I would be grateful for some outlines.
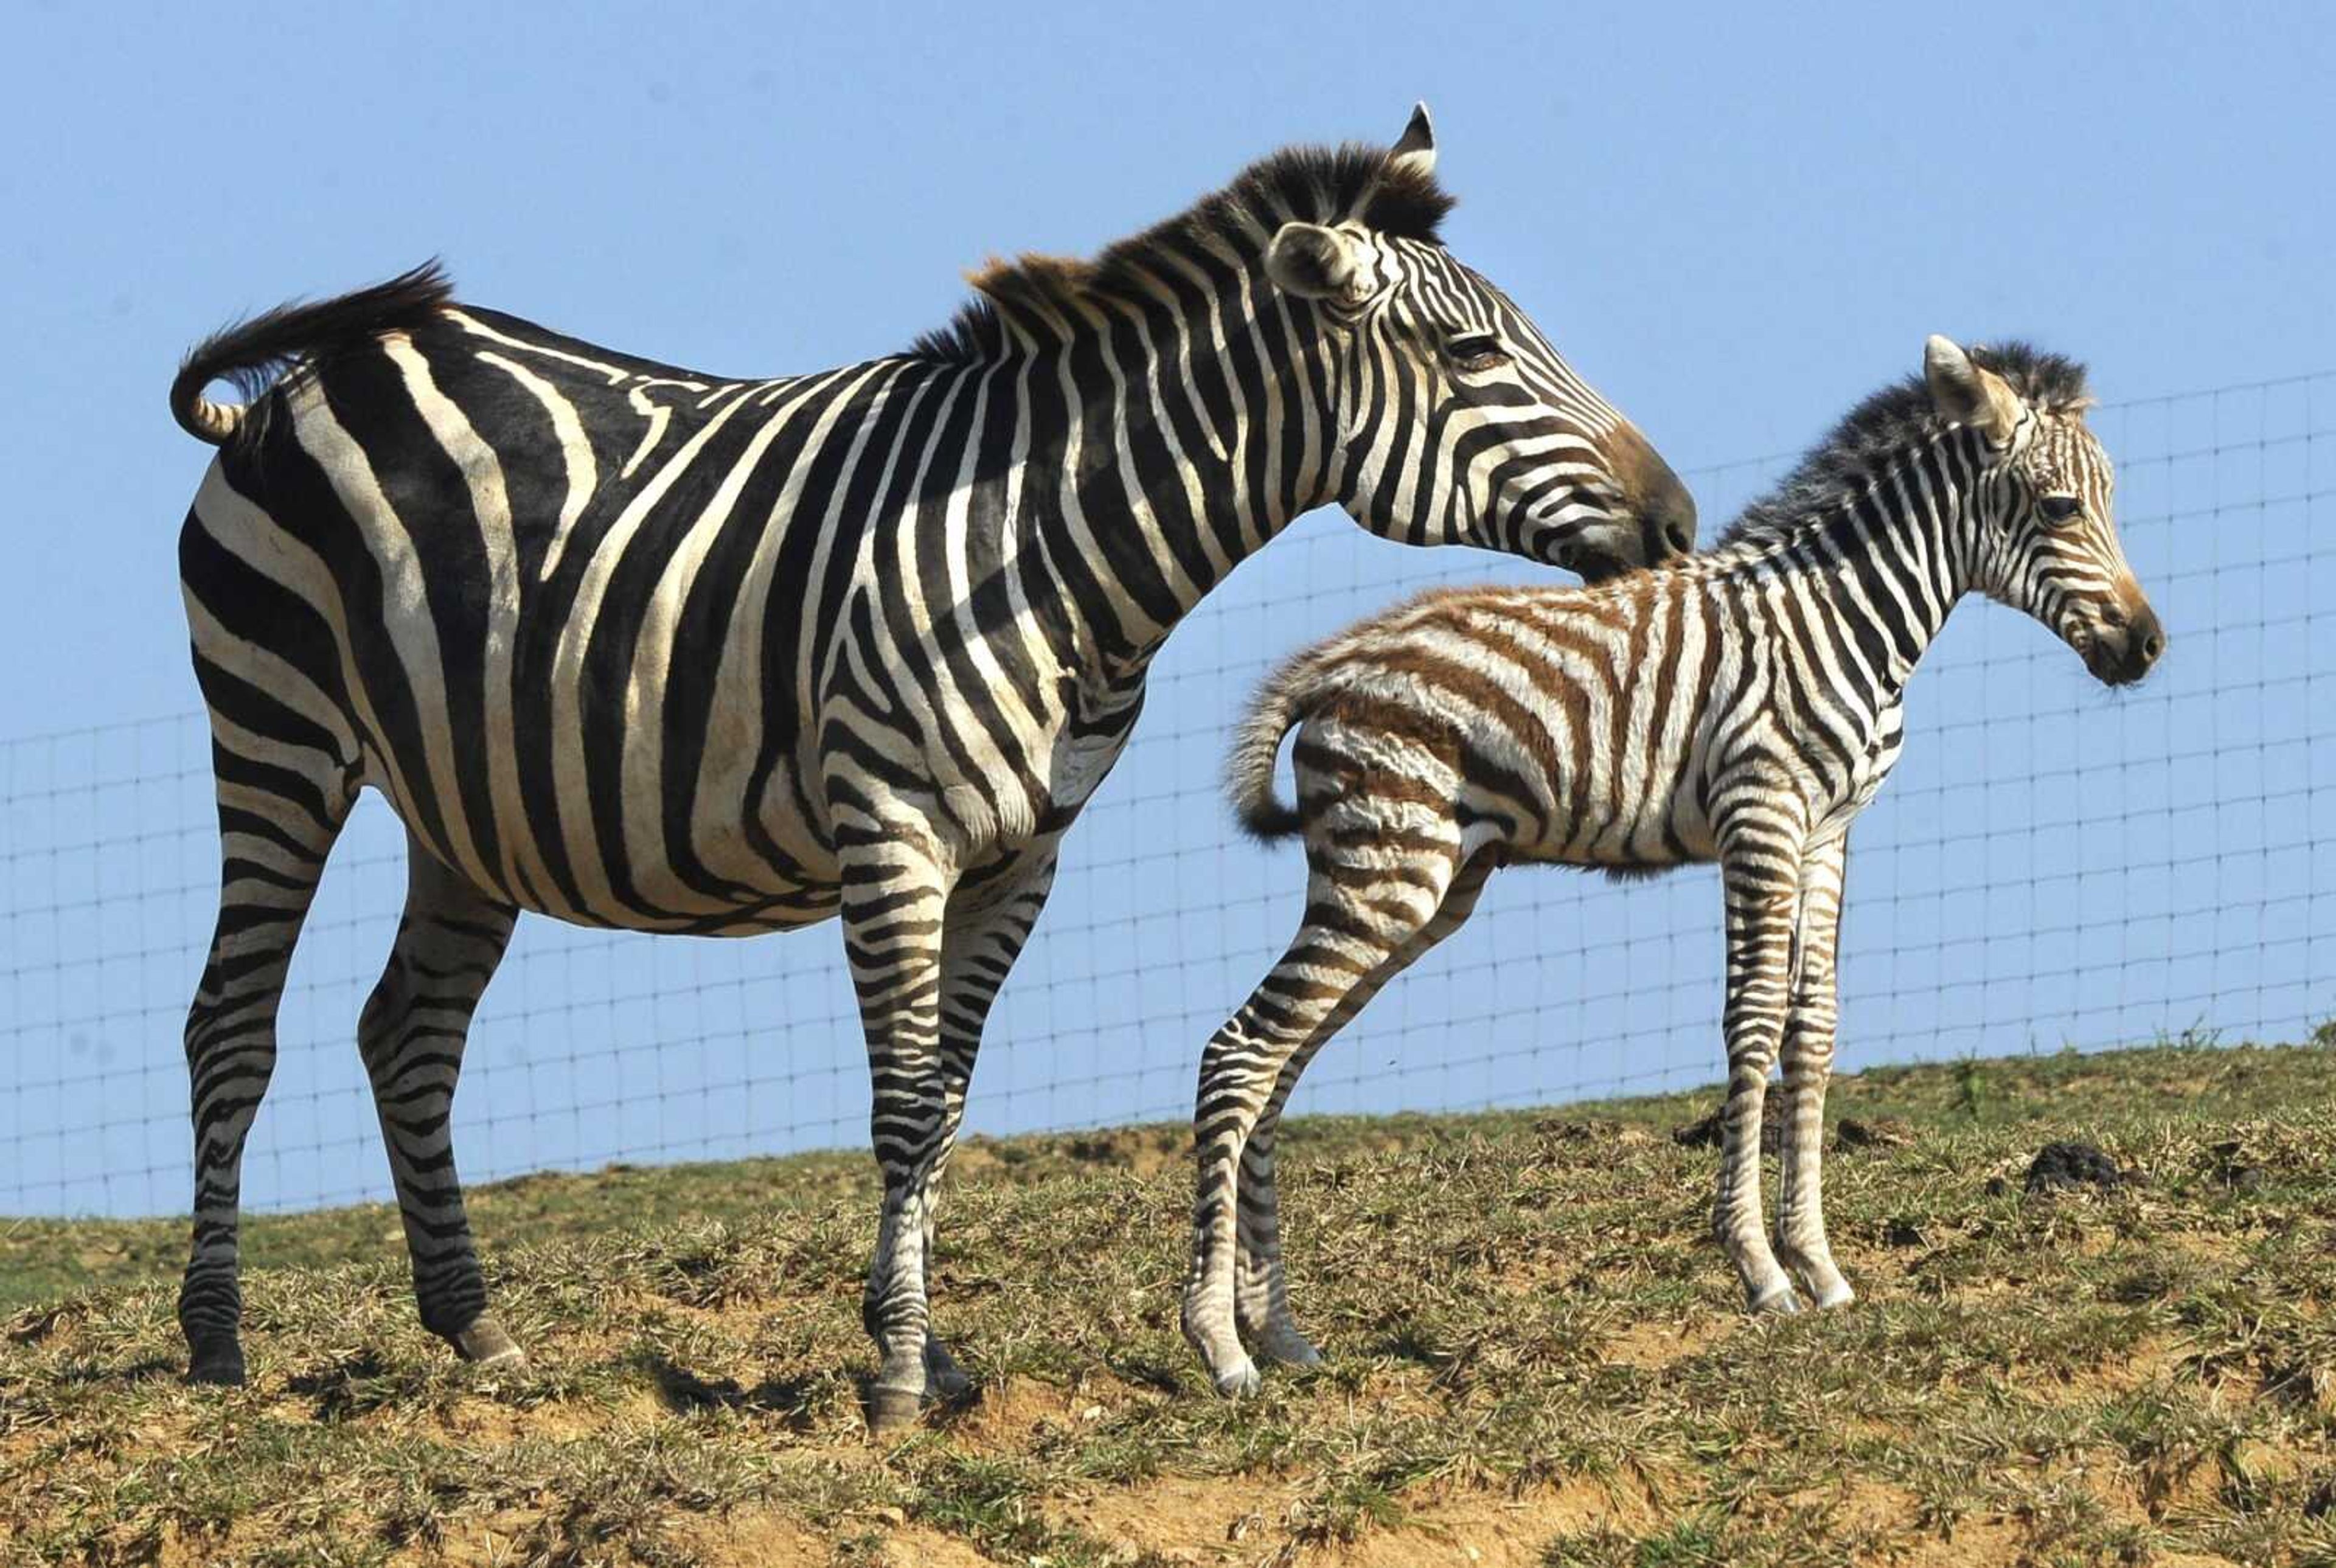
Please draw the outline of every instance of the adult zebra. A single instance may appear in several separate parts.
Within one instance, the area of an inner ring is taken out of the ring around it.
[[[933,1203],[988,1008],[1046,897],[1059,838],[1126,743],[1153,654],[1212,585],[1304,511],[1336,501],[1374,531],[1415,543],[1477,543],[1601,576],[1691,544],[1692,504],[1673,473],[1504,296],[1443,249],[1433,135],[1423,109],[1392,149],[1289,150],[1092,263],[1029,258],[977,277],[978,301],[907,354],[775,381],[715,378],[618,354],[452,298],[432,268],[335,301],[271,312],[197,346],[170,389],[181,426],[220,446],[182,531],[180,556],[196,667],[211,718],[224,857],[221,914],[186,1032],[196,1143],[195,1237],[179,1310],[197,1380],[242,1378],[236,1232],[241,1151],[275,1060],[274,1020],[289,956],[329,850],[360,787],[380,790],[409,830],[411,888],[394,947],[358,1030],[391,1156],[423,1323],[477,1360],[519,1354],[489,1310],[453,1165],[448,1118],[468,1022],[523,909],[620,929],[741,935],[840,917],[871,1050],[873,1140],[886,1193],[863,1314],[883,1356],[870,1417],[890,1427],[961,1379],[930,1327],[924,1280]],[[225,375],[251,401],[220,405],[201,394]]]
[[[1243,1330],[1265,1359],[1307,1364],[1319,1358],[1291,1319],[1280,1259],[1271,1145],[1278,1116],[1309,1060],[1386,982],[1465,921],[1493,870],[1511,862],[1576,864],[1628,872],[1718,860],[1726,898],[1728,1096],[1714,1227],[1757,1310],[1793,1310],[1792,1274],[1821,1307],[1852,1299],[1825,1240],[1820,1203],[1821,1116],[1835,1024],[1835,959],[1847,831],[1899,756],[1904,684],[1961,596],[1979,591],[2029,613],[2067,640],[2104,683],[2137,680],[2159,657],[2165,636],[2124,558],[2112,521],[2110,461],[2083,422],[2085,375],[2072,362],[2015,345],[1971,352],[1933,336],[1922,376],[1873,395],[1712,550],[1597,589],[1442,592],[1353,628],[1294,659],[1269,683],[1234,745],[1230,774],[1237,813],[1260,837],[1304,833],[1311,874],[1303,926],[1271,972],[1210,1042],[1201,1073],[1196,1134],[1202,1154],[1184,1325],[1222,1393],[1257,1387]],[[1767,1074],[1781,1050],[1788,1109],[1775,1249],[1762,1234],[1758,1132]],[[1276,754],[1293,727],[1298,806],[1271,799]]]

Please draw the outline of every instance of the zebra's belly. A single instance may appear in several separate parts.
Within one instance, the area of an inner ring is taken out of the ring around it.
[[[479,886],[527,911],[581,925],[608,929],[745,936],[817,923],[836,912],[841,880],[833,853],[799,809],[784,803],[756,812],[708,810],[702,799],[686,814],[667,796],[634,797],[613,769],[596,774],[580,755],[572,761],[586,784],[566,795],[571,811],[546,802],[518,813],[446,811],[423,794],[391,758],[368,756],[365,782],[381,794],[422,846]],[[793,768],[782,767],[764,794],[784,801],[794,794]]]
[[[1636,770],[1617,778],[1607,773],[1567,768],[1546,783],[1550,792],[1537,832],[1512,845],[1512,852],[1525,859],[1579,866],[1654,871],[1714,859],[1717,852],[1708,817],[1698,792],[1690,783]]]

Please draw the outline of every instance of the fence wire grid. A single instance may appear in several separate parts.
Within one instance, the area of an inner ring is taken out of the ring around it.
[[[1905,757],[1852,837],[1842,963],[1842,1066],[2187,1037],[2298,1040],[2336,1011],[2336,719],[2329,675],[2336,548],[2316,539],[2336,505],[2336,372],[2104,406],[2091,417],[2119,467],[2119,521],[2129,559],[2170,633],[2168,655],[2139,689],[2103,691],[2049,633],[1978,599],[1961,609],[1910,688]],[[1303,901],[1302,853],[1254,847],[1231,830],[1217,778],[1238,705],[1275,658],[1411,590],[1452,582],[1552,579],[1496,555],[1389,546],[1329,512],[1306,519],[1205,602],[1159,657],[1137,737],[1066,841],[1055,895],[990,1021],[967,1128],[989,1135],[1187,1115],[1202,1044],[1280,951]],[[121,1215],[182,1211],[192,1181],[181,1026],[215,912],[218,866],[206,727],[190,688],[187,716],[1,742],[0,1213]],[[749,940],[639,937],[528,919],[478,1013],[454,1116],[465,1178],[861,1144],[867,1123],[865,1055],[835,924]],[[1312,1067],[1299,1113],[1456,1109],[1688,1087],[1722,1078],[1720,907],[1716,872],[1706,866],[1636,886],[1549,869],[1495,876],[1471,924],[1386,990]],[[283,1210],[392,1196],[354,1022],[387,953],[404,892],[403,833],[370,795],[342,838],[300,946],[281,1016],[279,1065],[246,1155],[246,1203]],[[1794,461],[1780,455],[1691,471],[1708,534]]]

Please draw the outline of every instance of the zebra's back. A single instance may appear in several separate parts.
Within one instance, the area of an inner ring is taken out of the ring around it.
[[[835,872],[808,762],[810,713],[826,652],[817,628],[838,624],[861,562],[864,514],[827,503],[841,464],[814,452],[844,424],[868,443],[883,443],[890,386],[919,368],[891,360],[771,382],[724,380],[605,350],[497,313],[465,307],[301,368],[268,394],[251,433],[215,459],[182,534],[181,562],[200,671],[238,701],[297,704],[358,783],[377,786],[431,852],[476,884],[519,905],[590,924],[747,932],[803,923],[832,911]]]

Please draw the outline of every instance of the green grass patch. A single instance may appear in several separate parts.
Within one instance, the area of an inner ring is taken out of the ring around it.
[[[1715,1154],[1670,1135],[1712,1108],[1713,1093],[1467,1116],[1308,1119],[1284,1143],[1285,1208],[1296,1305],[1331,1361],[1236,1407],[1212,1397],[1176,1327],[1191,1194],[1181,1127],[976,1143],[953,1174],[935,1265],[937,1316],[982,1392],[897,1445],[865,1440],[858,1385],[873,1361],[857,1320],[875,1185],[864,1155],[541,1176],[482,1189],[473,1208],[500,1310],[531,1354],[522,1370],[462,1368],[414,1321],[394,1213],[375,1206],[254,1221],[247,1280],[248,1389],[188,1389],[171,1309],[181,1240],[175,1222],[0,1222],[0,1560],[91,1563],[1120,1563],[1458,1561],[1558,1564],[2336,1563],[2336,1066],[2327,1047],[2213,1047],[2193,1040],[2128,1052],[2010,1058],[1874,1071],[1836,1084],[1827,1204],[1837,1250],[1863,1299],[1839,1312],[1753,1322],[1705,1226]],[[2020,1176],[2045,1142],[2090,1140],[2145,1179],[2110,1190],[2030,1196]]]

